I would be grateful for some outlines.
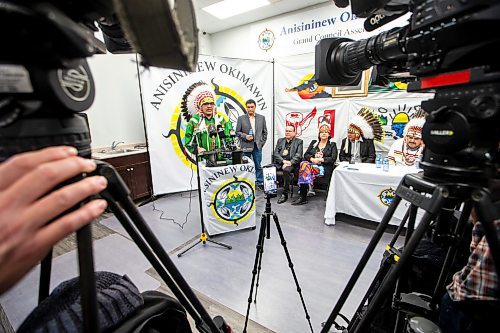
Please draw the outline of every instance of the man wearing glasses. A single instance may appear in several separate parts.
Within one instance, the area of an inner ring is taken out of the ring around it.
[[[184,118],[189,121],[187,122],[184,139],[186,149],[190,152],[194,154],[192,142],[196,139],[198,148],[198,153],[202,153],[206,151],[213,151],[217,149],[223,148],[222,139],[218,133],[218,129],[223,129],[225,135],[226,141],[231,140],[229,135],[232,128],[231,122],[227,121],[223,116],[217,113],[215,105],[215,94],[212,88],[203,82],[199,82],[192,85],[184,95],[182,105]]]
[[[422,129],[426,119],[422,117],[415,117],[408,122],[404,130],[404,137],[397,140],[392,144],[388,154],[389,162],[394,165],[413,166],[422,154],[424,146],[422,139]]]
[[[296,128],[292,125],[287,125],[285,129],[285,137],[278,139],[273,156],[273,160],[278,170],[283,170],[283,191],[281,196],[276,203],[280,204],[286,202],[288,199],[288,193],[291,180],[298,169],[299,165],[302,160],[303,152],[303,140],[296,138]]]

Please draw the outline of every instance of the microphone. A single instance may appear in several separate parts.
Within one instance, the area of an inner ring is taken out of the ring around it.
[[[231,130],[229,136],[232,140],[233,144],[232,146],[234,150],[240,149],[239,138],[234,130]]]
[[[226,135],[222,126],[223,125],[219,125],[221,124],[217,125],[217,131],[219,138],[221,141],[224,148],[225,149],[227,149],[226,140]]]
[[[211,138],[215,138],[217,135],[217,131],[216,127],[212,124],[209,124],[207,127],[207,129],[208,133]]]

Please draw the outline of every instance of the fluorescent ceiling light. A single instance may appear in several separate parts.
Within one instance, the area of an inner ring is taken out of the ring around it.
[[[269,0],[254,0],[250,1],[246,0],[224,0],[202,8],[202,9],[212,15],[220,19],[223,19],[241,14],[270,4]]]

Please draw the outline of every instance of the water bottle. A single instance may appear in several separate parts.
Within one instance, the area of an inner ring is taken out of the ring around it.
[[[415,162],[415,165],[416,169],[421,169],[420,164],[422,160],[422,155],[420,155]]]
[[[377,168],[381,168],[382,164],[382,157],[381,153],[376,153],[376,157],[375,162]]]
[[[384,172],[388,172],[389,170],[389,160],[386,156],[383,160],[383,170]]]

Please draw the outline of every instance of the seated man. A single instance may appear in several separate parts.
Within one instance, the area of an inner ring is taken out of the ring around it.
[[[230,140],[231,122],[226,120],[225,118],[217,113],[215,106],[215,93],[211,87],[205,83],[200,81],[190,86],[184,95],[182,101],[182,112],[184,117],[188,122],[185,132],[184,140],[186,149],[190,152],[194,154],[193,146],[195,142],[198,147],[198,153],[223,148],[223,143],[218,132],[222,128],[225,135],[225,140]]]
[[[347,137],[342,140],[339,156],[340,161],[371,163],[375,163],[375,149],[373,140],[382,141],[384,133],[380,122],[377,115],[373,113],[370,109],[363,107],[351,121],[349,125]]]
[[[295,137],[296,135],[296,128],[292,125],[287,125],[285,131],[285,137],[278,139],[275,150],[273,154],[273,162],[278,170],[283,170],[283,192],[277,203],[280,204],[286,202],[288,199],[288,192],[291,180],[293,176],[298,168],[303,156],[303,141]]]
[[[403,138],[397,139],[391,146],[388,154],[388,158],[391,164],[396,165],[413,166],[422,154],[424,146],[422,139],[422,129],[426,119],[422,116],[416,116],[407,123],[404,129],[404,134]]]

